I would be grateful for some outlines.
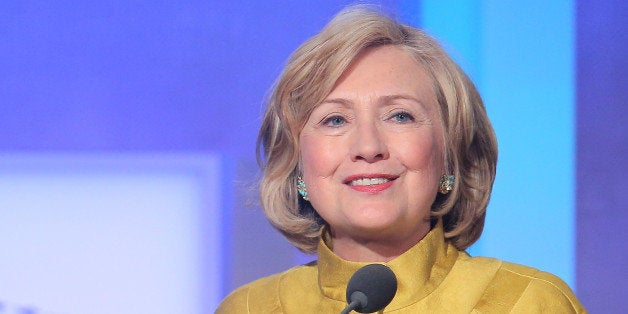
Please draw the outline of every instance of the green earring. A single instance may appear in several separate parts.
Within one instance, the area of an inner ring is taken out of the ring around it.
[[[455,183],[455,176],[453,175],[444,175],[440,178],[439,187],[439,192],[442,194],[447,194],[452,190]]]
[[[297,179],[297,190],[298,192],[304,200],[309,201],[309,195],[307,190],[306,185],[301,176],[298,176]]]

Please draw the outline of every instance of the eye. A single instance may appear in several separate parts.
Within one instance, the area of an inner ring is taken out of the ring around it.
[[[346,123],[346,119],[344,117],[337,115],[332,116],[328,117],[322,121],[322,124],[326,126],[334,127],[338,127],[343,125]]]
[[[414,121],[414,117],[409,113],[404,111],[399,111],[401,112],[394,113],[391,118],[396,122],[401,123],[406,123]]]

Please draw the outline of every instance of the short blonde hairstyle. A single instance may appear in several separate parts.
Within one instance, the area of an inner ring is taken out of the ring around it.
[[[321,228],[326,223],[309,203],[299,197],[296,187],[297,177],[300,173],[299,134],[314,108],[322,102],[332,90],[337,80],[359,53],[371,47],[389,45],[400,47],[424,67],[431,76],[438,101],[443,128],[445,173],[455,175],[456,181],[452,191],[446,195],[438,195],[431,209],[433,220],[442,219],[446,238],[460,250],[464,250],[478,239],[483,229],[485,214],[495,176],[497,157],[497,145],[495,136],[480,96],[472,82],[436,41],[421,30],[401,24],[371,7],[355,6],[341,11],[324,28],[321,32],[305,42],[291,55],[270,96],[263,119],[257,143],[258,160],[263,170],[260,191],[262,207],[271,224],[287,237],[289,241],[302,251],[313,254],[316,250]]]

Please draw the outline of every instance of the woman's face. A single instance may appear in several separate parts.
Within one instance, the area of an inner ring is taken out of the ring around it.
[[[404,241],[411,238],[421,239],[430,229],[430,208],[436,196],[439,178],[443,174],[442,129],[436,98],[429,76],[417,62],[399,47],[383,46],[363,51],[340,78],[331,92],[322,103],[313,111],[300,135],[300,145],[303,178],[306,183],[312,206],[330,224],[333,238],[349,238],[355,241],[382,239]]]

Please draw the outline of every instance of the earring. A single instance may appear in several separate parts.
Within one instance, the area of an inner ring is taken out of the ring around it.
[[[304,200],[309,201],[309,195],[307,190],[306,185],[301,176],[298,176],[297,179],[297,190]]]
[[[453,175],[444,175],[440,178],[439,187],[439,192],[442,194],[447,194],[452,190],[455,183],[455,176]]]

